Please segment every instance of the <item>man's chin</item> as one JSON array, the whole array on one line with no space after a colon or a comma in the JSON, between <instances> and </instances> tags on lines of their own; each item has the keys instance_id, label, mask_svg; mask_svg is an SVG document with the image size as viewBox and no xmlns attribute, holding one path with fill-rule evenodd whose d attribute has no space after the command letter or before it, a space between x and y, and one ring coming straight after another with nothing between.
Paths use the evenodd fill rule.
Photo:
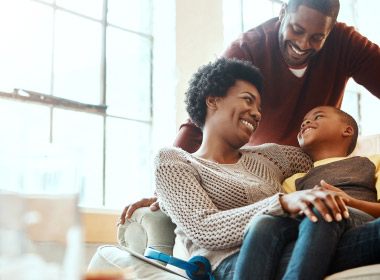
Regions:
<instances>
[{"instance_id":1,"label":"man's chin","mask_svg":"<svg viewBox=\"0 0 380 280\"><path fill-rule=\"evenodd\" d=\"M306 64L309 62L311 55L308 56L301 60L302 59L291 58L290 59L288 55L285 60L286 60L287 64L289 64L291 66L298 66Z\"/></svg>"},{"instance_id":2,"label":"man's chin","mask_svg":"<svg viewBox=\"0 0 380 280\"><path fill-rule=\"evenodd\" d=\"M313 53L309 53L306 57L302 58L300 58L294 57L287 53L285 59L288 65L289 64L291 66L298 66L307 64L312 57L317 53L315 52L311 52Z\"/></svg>"}]
</instances>

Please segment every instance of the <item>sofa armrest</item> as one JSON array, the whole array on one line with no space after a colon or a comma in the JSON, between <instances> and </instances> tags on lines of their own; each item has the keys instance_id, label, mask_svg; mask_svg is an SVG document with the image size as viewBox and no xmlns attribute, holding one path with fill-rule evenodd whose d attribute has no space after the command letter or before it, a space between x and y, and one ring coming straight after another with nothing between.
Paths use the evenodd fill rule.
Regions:
<instances>
[{"instance_id":1,"label":"sofa armrest","mask_svg":"<svg viewBox=\"0 0 380 280\"><path fill-rule=\"evenodd\" d=\"M135 211L130 219L126 220L126 222L118 227L118 240L119 244L140 254L144 254L145 249L150 246L161 252L169 255L173 255L173 248L175 240L175 236L174 232L175 226L169 217L160 210L152 212L149 207L142 207Z\"/></svg>"}]
</instances>

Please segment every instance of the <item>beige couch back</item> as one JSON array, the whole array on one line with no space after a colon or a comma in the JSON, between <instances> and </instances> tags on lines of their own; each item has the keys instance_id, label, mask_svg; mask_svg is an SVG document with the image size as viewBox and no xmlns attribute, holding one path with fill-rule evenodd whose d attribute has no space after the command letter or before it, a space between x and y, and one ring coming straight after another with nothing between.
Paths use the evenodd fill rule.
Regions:
<instances>
[{"instance_id":1,"label":"beige couch back","mask_svg":"<svg viewBox=\"0 0 380 280\"><path fill-rule=\"evenodd\" d=\"M350 156L369 155L376 154L380 154L380 134L376 134L378 135L360 136L359 135L358 140L356 148Z\"/></svg>"}]
</instances>

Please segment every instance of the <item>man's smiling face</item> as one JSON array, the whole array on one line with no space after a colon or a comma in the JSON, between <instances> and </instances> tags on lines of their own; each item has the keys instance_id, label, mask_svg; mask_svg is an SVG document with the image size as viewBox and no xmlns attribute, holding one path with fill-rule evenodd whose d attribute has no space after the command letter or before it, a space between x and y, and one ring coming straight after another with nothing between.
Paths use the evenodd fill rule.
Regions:
<instances>
[{"instance_id":1,"label":"man's smiling face","mask_svg":"<svg viewBox=\"0 0 380 280\"><path fill-rule=\"evenodd\" d=\"M332 18L327 16L320 12L303 5L300 5L295 12L287 13L285 7L282 8L280 16L281 25L279 31L279 43L282 54L285 60L289 65L296 66L306 64L312 56L321 50L332 28L333 24Z\"/></svg>"}]
</instances>

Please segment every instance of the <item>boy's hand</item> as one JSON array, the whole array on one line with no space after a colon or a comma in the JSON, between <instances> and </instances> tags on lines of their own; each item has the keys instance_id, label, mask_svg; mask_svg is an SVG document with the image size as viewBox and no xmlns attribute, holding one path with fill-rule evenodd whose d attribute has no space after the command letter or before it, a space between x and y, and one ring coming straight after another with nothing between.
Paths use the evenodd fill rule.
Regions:
<instances>
[{"instance_id":1,"label":"boy's hand","mask_svg":"<svg viewBox=\"0 0 380 280\"><path fill-rule=\"evenodd\" d=\"M318 218L311 209L313 205L321 214L325 221L329 222L333 221L333 216L336 221L341 221L342 217L348 218L349 216L346 206L347 199L336 193L322 188L314 189L299 191L284 195L280 197L280 202L284 210L288 212L293 214L297 214L302 211L312 222L317 222Z\"/></svg>"},{"instance_id":2,"label":"boy's hand","mask_svg":"<svg viewBox=\"0 0 380 280\"><path fill-rule=\"evenodd\" d=\"M322 188L327 190L332 191L343 197L347 199L347 201L348 203L351 198L352 200L352 197L347 194L347 193L340 189L334 186L327 183L323 180L322 179L320 183ZM318 186L314 187L314 188L318 189L319 188Z\"/></svg>"},{"instance_id":3,"label":"boy's hand","mask_svg":"<svg viewBox=\"0 0 380 280\"><path fill-rule=\"evenodd\" d=\"M160 210L159 203L157 200L157 196L152 198L145 198L132 204L127 205L124 209L116 225L117 226L124 224L125 220L130 218L135 210L142 207L150 207L151 212L152 211L157 211L159 208Z\"/></svg>"},{"instance_id":4,"label":"boy's hand","mask_svg":"<svg viewBox=\"0 0 380 280\"><path fill-rule=\"evenodd\" d=\"M321 188L317 186L313 188L318 189L323 189L337 193L339 195L345 199L345 201L346 205L350 205L350 201L354 200L353 199L352 197L347 194L347 193L340 189L334 186L327 183L323 180L321 180L320 185L321 183Z\"/></svg>"}]
</instances>

